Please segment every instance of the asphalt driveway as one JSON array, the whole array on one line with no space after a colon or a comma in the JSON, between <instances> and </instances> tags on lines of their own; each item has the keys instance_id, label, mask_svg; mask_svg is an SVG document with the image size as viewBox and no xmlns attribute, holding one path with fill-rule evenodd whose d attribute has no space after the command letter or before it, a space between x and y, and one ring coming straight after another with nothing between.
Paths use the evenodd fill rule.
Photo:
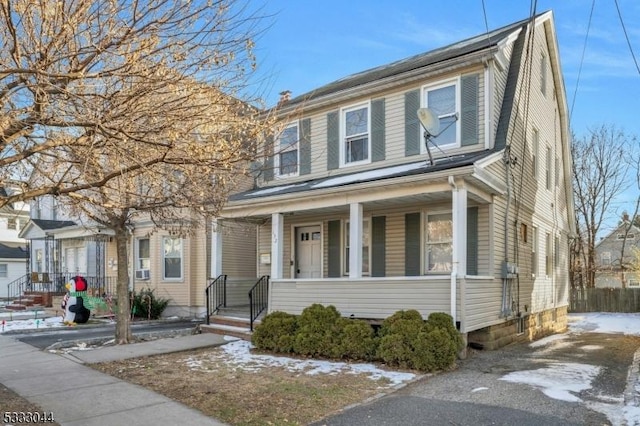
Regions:
<instances>
[{"instance_id":1,"label":"asphalt driveway","mask_svg":"<svg viewBox=\"0 0 640 426\"><path fill-rule=\"evenodd\" d=\"M625 395L636 383L629 383L629 372L636 352L640 346L640 337L617 334L587 333L566 333L529 344L515 344L496 351L471 351L468 360L460 361L456 370L424 378L393 394L350 409L316 424L321 425L500 425L624 425ZM574 379L591 371L592 376L585 378L588 387ZM517 379L523 371L525 380ZM541 378L531 380L538 372Z\"/></svg>"}]
</instances>

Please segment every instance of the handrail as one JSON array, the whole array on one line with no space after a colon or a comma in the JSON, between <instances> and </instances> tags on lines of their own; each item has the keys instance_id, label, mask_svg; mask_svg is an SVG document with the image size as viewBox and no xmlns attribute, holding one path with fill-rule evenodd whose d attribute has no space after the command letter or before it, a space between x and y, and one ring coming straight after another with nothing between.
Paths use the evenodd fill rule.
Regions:
<instances>
[{"instance_id":1,"label":"handrail","mask_svg":"<svg viewBox=\"0 0 640 426\"><path fill-rule=\"evenodd\" d=\"M206 324L210 325L210 316L222 307L226 307L226 285L227 275L223 274L212 280L205 289L206 303ZM211 291L212 286L214 291Z\"/></svg>"},{"instance_id":2,"label":"handrail","mask_svg":"<svg viewBox=\"0 0 640 426\"><path fill-rule=\"evenodd\" d=\"M25 292L31 291L50 294L66 292L65 284L74 277L78 275L82 276L87 280L88 290L95 295L102 297L115 294L116 288L116 277L106 277L88 276L84 274L72 273L33 273L25 275L7 284L7 296L9 300L13 299L19 301L24 297Z\"/></svg>"},{"instance_id":3,"label":"handrail","mask_svg":"<svg viewBox=\"0 0 640 426\"><path fill-rule=\"evenodd\" d=\"M268 293L269 275L263 275L250 290L248 294L249 295L250 313L250 330L253 331L254 322L259 316L268 306Z\"/></svg>"},{"instance_id":4,"label":"handrail","mask_svg":"<svg viewBox=\"0 0 640 426\"><path fill-rule=\"evenodd\" d=\"M25 291L28 287L30 283L30 275L25 275L7 284L7 294L8 300L19 298L21 298Z\"/></svg>"}]
</instances>

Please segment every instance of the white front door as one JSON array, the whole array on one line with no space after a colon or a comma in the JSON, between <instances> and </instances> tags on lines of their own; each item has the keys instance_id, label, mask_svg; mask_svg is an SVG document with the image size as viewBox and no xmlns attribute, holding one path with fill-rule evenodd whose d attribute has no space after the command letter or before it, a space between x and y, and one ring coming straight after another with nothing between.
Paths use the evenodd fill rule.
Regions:
<instances>
[{"instance_id":1,"label":"white front door","mask_svg":"<svg viewBox=\"0 0 640 426\"><path fill-rule=\"evenodd\" d=\"M75 273L77 268L76 255L76 249L74 248L66 248L65 251L65 268L66 272Z\"/></svg>"},{"instance_id":2,"label":"white front door","mask_svg":"<svg viewBox=\"0 0 640 426\"><path fill-rule=\"evenodd\" d=\"M77 255L76 264L77 272L86 274L87 272L87 254L86 247L78 247L77 250Z\"/></svg>"},{"instance_id":3,"label":"white front door","mask_svg":"<svg viewBox=\"0 0 640 426\"><path fill-rule=\"evenodd\" d=\"M296 239L295 248L296 258L294 264L294 277L299 278L321 278L321 230L320 226L296 227Z\"/></svg>"}]
</instances>

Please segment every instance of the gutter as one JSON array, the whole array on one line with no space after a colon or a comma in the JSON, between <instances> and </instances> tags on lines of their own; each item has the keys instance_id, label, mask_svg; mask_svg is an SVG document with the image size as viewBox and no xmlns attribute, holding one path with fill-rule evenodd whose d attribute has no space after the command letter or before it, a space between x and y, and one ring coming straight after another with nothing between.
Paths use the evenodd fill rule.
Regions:
<instances>
[{"instance_id":1,"label":"gutter","mask_svg":"<svg viewBox=\"0 0 640 426\"><path fill-rule=\"evenodd\" d=\"M457 311L456 305L457 299L457 286L458 264L458 259L452 259L452 269L450 279L450 310L454 325L454 327L456 323ZM455 179L451 174L448 178L448 182L451 187L453 191L457 191L458 189ZM455 240L454 244L458 243Z\"/></svg>"}]
</instances>

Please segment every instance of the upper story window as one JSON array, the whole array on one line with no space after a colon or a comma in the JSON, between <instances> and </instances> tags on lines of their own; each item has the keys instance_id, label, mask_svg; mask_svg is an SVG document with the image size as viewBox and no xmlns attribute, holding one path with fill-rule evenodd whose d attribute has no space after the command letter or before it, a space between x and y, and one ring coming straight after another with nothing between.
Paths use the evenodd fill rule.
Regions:
<instances>
[{"instance_id":1,"label":"upper story window","mask_svg":"<svg viewBox=\"0 0 640 426\"><path fill-rule=\"evenodd\" d=\"M440 135L430 140L431 143L441 148L445 147L459 146L460 133L459 126L459 120L457 120L457 116L460 110L459 97L459 83L457 79L452 80L433 86L424 87L423 105L431 109L438 118L440 127Z\"/></svg>"},{"instance_id":2,"label":"upper story window","mask_svg":"<svg viewBox=\"0 0 640 426\"><path fill-rule=\"evenodd\" d=\"M601 265L605 266L609 266L611 265L612 255L611 257L611 252L602 252L600 257L601 263Z\"/></svg>"},{"instance_id":3,"label":"upper story window","mask_svg":"<svg viewBox=\"0 0 640 426\"><path fill-rule=\"evenodd\" d=\"M532 230L532 236L531 259L531 269L532 277L536 277L538 272L538 253L537 255L538 247L538 228L534 226Z\"/></svg>"},{"instance_id":4,"label":"upper story window","mask_svg":"<svg viewBox=\"0 0 640 426\"><path fill-rule=\"evenodd\" d=\"M546 152L546 165L545 178L546 188L547 190L551 190L552 175L552 159L551 148L547 145Z\"/></svg>"},{"instance_id":5,"label":"upper story window","mask_svg":"<svg viewBox=\"0 0 640 426\"><path fill-rule=\"evenodd\" d=\"M293 176L298 174L299 154L299 127L297 122L288 125L278 137L277 142L275 160L275 171L277 176Z\"/></svg>"},{"instance_id":6,"label":"upper story window","mask_svg":"<svg viewBox=\"0 0 640 426\"><path fill-rule=\"evenodd\" d=\"M626 238L626 240L634 240L635 238L635 234L633 233L627 233L629 234L622 233L618 233L616 237L618 241L619 240L625 240L625 236Z\"/></svg>"},{"instance_id":7,"label":"upper story window","mask_svg":"<svg viewBox=\"0 0 640 426\"><path fill-rule=\"evenodd\" d=\"M341 128L342 132L341 165L348 165L362 163L370 162L370 112L369 103L342 109L342 124Z\"/></svg>"}]
</instances>

